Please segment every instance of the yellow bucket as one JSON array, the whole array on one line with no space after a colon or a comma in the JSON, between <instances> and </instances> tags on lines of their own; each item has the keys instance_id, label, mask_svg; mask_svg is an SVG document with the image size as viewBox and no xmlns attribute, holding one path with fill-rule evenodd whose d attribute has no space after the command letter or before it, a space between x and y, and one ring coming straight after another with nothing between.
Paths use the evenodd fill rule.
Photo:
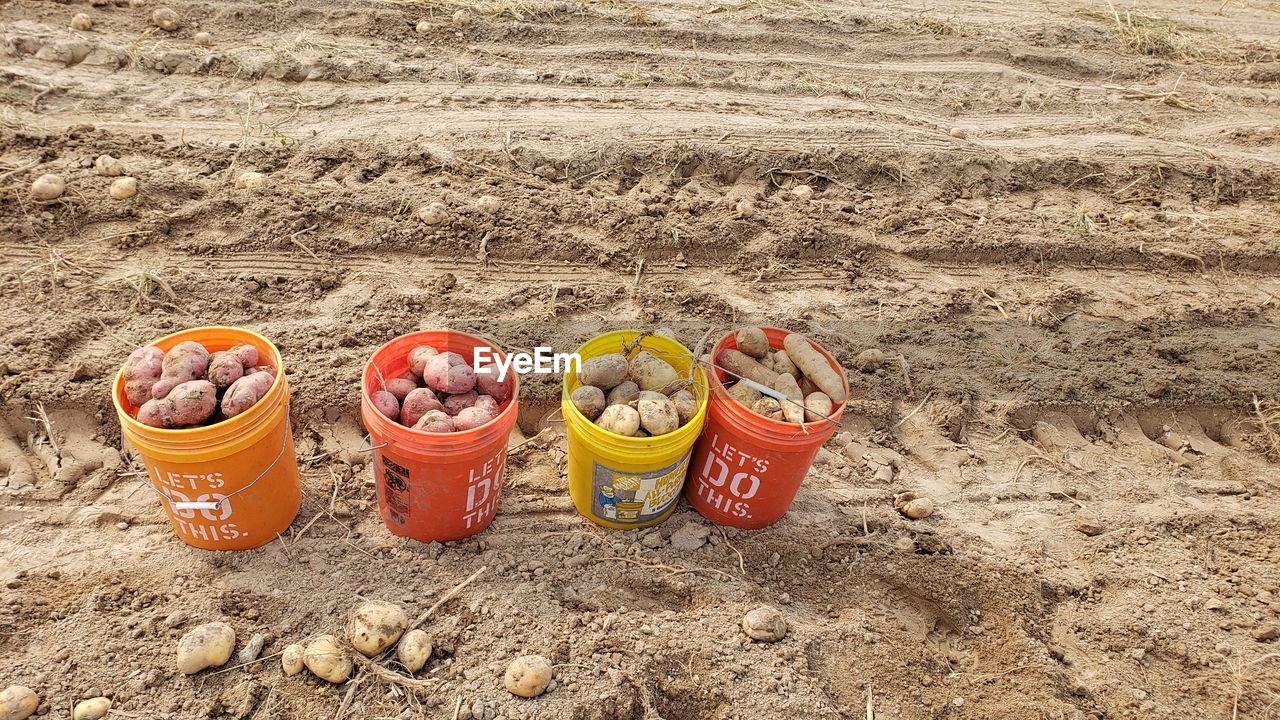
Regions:
<instances>
[{"instance_id":1,"label":"yellow bucket","mask_svg":"<svg viewBox=\"0 0 1280 720\"><path fill-rule=\"evenodd\" d=\"M698 409L691 421L674 432L651 438L630 438L607 432L582 415L570 401L570 396L580 385L575 372L564 373L562 403L568 438L568 478L570 493L578 512L601 526L617 529L637 529L653 526L666 520L677 506L687 473L691 450L703 427L709 393L708 381L702 369L695 368L691 390L698 402ZM669 363L682 377L687 375L692 364L691 353L675 340L659 336L643 337L628 358L645 349ZM635 330L621 330L599 335L576 349L582 361L600 355L623 352L627 345L643 334Z\"/></svg>"}]
</instances>

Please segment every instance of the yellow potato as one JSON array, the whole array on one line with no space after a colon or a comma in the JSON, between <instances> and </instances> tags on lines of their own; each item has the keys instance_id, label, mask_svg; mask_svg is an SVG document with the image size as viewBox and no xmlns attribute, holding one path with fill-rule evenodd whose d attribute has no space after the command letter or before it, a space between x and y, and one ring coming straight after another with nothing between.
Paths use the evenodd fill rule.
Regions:
<instances>
[{"instance_id":1,"label":"yellow potato","mask_svg":"<svg viewBox=\"0 0 1280 720\"><path fill-rule=\"evenodd\" d=\"M606 399L606 406L620 404L627 404L638 396L640 391L638 385L634 382L630 380L625 380L608 392Z\"/></svg>"},{"instance_id":2,"label":"yellow potato","mask_svg":"<svg viewBox=\"0 0 1280 720\"><path fill-rule=\"evenodd\" d=\"M410 620L400 607L391 603L382 601L369 601L358 607L352 615L347 626L347 637L356 650L369 657L377 655L394 645L408 627Z\"/></svg>"},{"instance_id":3,"label":"yellow potato","mask_svg":"<svg viewBox=\"0 0 1280 720\"><path fill-rule=\"evenodd\" d=\"M45 174L38 177L32 184L30 190L31 197L38 201L50 201L61 197L65 191L66 185L64 180L61 176L54 174Z\"/></svg>"},{"instance_id":4,"label":"yellow potato","mask_svg":"<svg viewBox=\"0 0 1280 720\"><path fill-rule=\"evenodd\" d=\"M520 697L531 698L541 695L546 689L552 678L553 670L551 663L547 658L539 655L525 655L517 658L510 663L504 675L504 685L508 691Z\"/></svg>"},{"instance_id":5,"label":"yellow potato","mask_svg":"<svg viewBox=\"0 0 1280 720\"><path fill-rule=\"evenodd\" d=\"M733 399L747 408L751 408L763 396L759 391L743 382L737 382L728 389L728 395Z\"/></svg>"},{"instance_id":6,"label":"yellow potato","mask_svg":"<svg viewBox=\"0 0 1280 720\"><path fill-rule=\"evenodd\" d=\"M267 183L267 176L261 172L251 171L240 173L235 182L235 188L240 189L260 189L265 187Z\"/></svg>"},{"instance_id":7,"label":"yellow potato","mask_svg":"<svg viewBox=\"0 0 1280 720\"><path fill-rule=\"evenodd\" d=\"M640 425L641 419L637 410L626 405L613 405L606 408L596 421L596 425L612 433L629 437L634 436Z\"/></svg>"},{"instance_id":8,"label":"yellow potato","mask_svg":"<svg viewBox=\"0 0 1280 720\"><path fill-rule=\"evenodd\" d=\"M582 362L578 372L578 379L580 384L594 386L604 391L608 391L622 383L627 378L628 370L628 364L625 356L619 353L614 353L588 358Z\"/></svg>"},{"instance_id":9,"label":"yellow potato","mask_svg":"<svg viewBox=\"0 0 1280 720\"><path fill-rule=\"evenodd\" d=\"M86 700L77 703L72 712L72 720L99 720L106 717L112 705L112 701L104 696Z\"/></svg>"},{"instance_id":10,"label":"yellow potato","mask_svg":"<svg viewBox=\"0 0 1280 720\"><path fill-rule=\"evenodd\" d=\"M680 424L679 414L675 405L668 397L659 392L645 391L640 393L636 409L640 417L640 425L652 436L664 435L674 431L679 428Z\"/></svg>"},{"instance_id":11,"label":"yellow potato","mask_svg":"<svg viewBox=\"0 0 1280 720\"><path fill-rule=\"evenodd\" d=\"M638 385L641 390L651 390L658 391L680 379L673 366L650 352L646 350L640 352L630 361L629 370L630 376Z\"/></svg>"},{"instance_id":12,"label":"yellow potato","mask_svg":"<svg viewBox=\"0 0 1280 720\"><path fill-rule=\"evenodd\" d=\"M766 358L770 353L770 343L765 333L760 327L745 327L738 330L735 334L737 349L747 355L757 359Z\"/></svg>"},{"instance_id":13,"label":"yellow potato","mask_svg":"<svg viewBox=\"0 0 1280 720\"><path fill-rule=\"evenodd\" d=\"M0 720L24 720L34 714L39 705L39 697L28 687L15 685L6 688L0 692Z\"/></svg>"},{"instance_id":14,"label":"yellow potato","mask_svg":"<svg viewBox=\"0 0 1280 720\"><path fill-rule=\"evenodd\" d=\"M589 420L594 420L599 417L606 407L606 400L604 392L600 388L590 385L582 385L571 394L571 403Z\"/></svg>"},{"instance_id":15,"label":"yellow potato","mask_svg":"<svg viewBox=\"0 0 1280 720\"><path fill-rule=\"evenodd\" d=\"M416 673L425 665L432 655L433 647L426 632L419 629L414 629L405 633L398 643L397 650L397 657L402 665L411 673Z\"/></svg>"},{"instance_id":16,"label":"yellow potato","mask_svg":"<svg viewBox=\"0 0 1280 720\"><path fill-rule=\"evenodd\" d=\"M344 682L349 678L353 668L353 660L339 645L337 638L328 634L318 636L307 645L304 651L303 658L306 668L319 678L335 684Z\"/></svg>"},{"instance_id":17,"label":"yellow potato","mask_svg":"<svg viewBox=\"0 0 1280 720\"><path fill-rule=\"evenodd\" d=\"M687 424L697 412L698 408L698 404L694 396L691 391L685 389L674 393L670 398L674 404L678 413L680 426Z\"/></svg>"},{"instance_id":18,"label":"yellow potato","mask_svg":"<svg viewBox=\"0 0 1280 720\"><path fill-rule=\"evenodd\" d=\"M224 664L230 659L235 641L235 631L225 622L212 622L197 626L180 639L177 650L177 668L181 672L190 676L207 668L218 667Z\"/></svg>"},{"instance_id":19,"label":"yellow potato","mask_svg":"<svg viewBox=\"0 0 1280 720\"><path fill-rule=\"evenodd\" d=\"M294 676L301 672L304 668L304 648L298 644L290 644L283 651L281 658L282 671L287 676Z\"/></svg>"},{"instance_id":20,"label":"yellow potato","mask_svg":"<svg viewBox=\"0 0 1280 720\"><path fill-rule=\"evenodd\" d=\"M109 188L109 194L111 198L119 200L131 198L137 194L138 190L138 183L135 177L120 177L114 181Z\"/></svg>"},{"instance_id":21,"label":"yellow potato","mask_svg":"<svg viewBox=\"0 0 1280 720\"><path fill-rule=\"evenodd\" d=\"M111 177L126 175L126 169L123 163L116 158L108 154L104 154L97 157L94 162L94 168L97 175Z\"/></svg>"}]
</instances>

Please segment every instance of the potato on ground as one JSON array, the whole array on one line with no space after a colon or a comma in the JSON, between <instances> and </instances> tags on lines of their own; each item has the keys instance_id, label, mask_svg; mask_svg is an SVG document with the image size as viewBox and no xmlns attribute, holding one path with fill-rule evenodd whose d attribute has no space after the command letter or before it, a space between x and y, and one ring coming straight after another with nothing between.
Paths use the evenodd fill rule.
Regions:
<instances>
[{"instance_id":1,"label":"potato on ground","mask_svg":"<svg viewBox=\"0 0 1280 720\"><path fill-rule=\"evenodd\" d=\"M234 382L227 390L221 402L221 408L224 416L228 418L236 416L250 409L265 396L275 381L275 374L264 372L256 372L245 376Z\"/></svg>"},{"instance_id":2,"label":"potato on ground","mask_svg":"<svg viewBox=\"0 0 1280 720\"><path fill-rule=\"evenodd\" d=\"M469 392L475 388L476 380L473 368L465 362L461 355L451 352L431 357L424 367L423 375L425 384L433 390L449 394L459 394Z\"/></svg>"},{"instance_id":3,"label":"potato on ground","mask_svg":"<svg viewBox=\"0 0 1280 720\"><path fill-rule=\"evenodd\" d=\"M408 627L409 619L405 612L397 605L383 601L368 601L359 606L352 614L347 627L347 637L355 649L370 658L393 646Z\"/></svg>"},{"instance_id":4,"label":"potato on ground","mask_svg":"<svg viewBox=\"0 0 1280 720\"><path fill-rule=\"evenodd\" d=\"M799 370L836 404L843 404L847 398L844 386L843 373L832 367L826 357L813 346L808 338L802 335L793 333L784 337L784 347L789 357Z\"/></svg>"},{"instance_id":5,"label":"potato on ground","mask_svg":"<svg viewBox=\"0 0 1280 720\"><path fill-rule=\"evenodd\" d=\"M614 405L606 407L594 424L609 432L628 437L634 436L640 427L640 415L636 409L626 405Z\"/></svg>"},{"instance_id":6,"label":"potato on ground","mask_svg":"<svg viewBox=\"0 0 1280 720\"><path fill-rule=\"evenodd\" d=\"M162 428L178 428L195 426L204 423L212 417L217 407L217 391L213 384L205 380L194 380L178 384L165 398L148 400L138 411L137 420L146 425Z\"/></svg>"},{"instance_id":7,"label":"potato on ground","mask_svg":"<svg viewBox=\"0 0 1280 720\"><path fill-rule=\"evenodd\" d=\"M397 658L409 673L416 673L425 665L432 655L433 647L426 632L419 629L411 629L403 635L397 645Z\"/></svg>"},{"instance_id":8,"label":"potato on ground","mask_svg":"<svg viewBox=\"0 0 1280 720\"><path fill-rule=\"evenodd\" d=\"M100 720L106 717L112 706L112 701L106 697L98 697L90 699L84 700L76 704L72 712L72 720Z\"/></svg>"},{"instance_id":9,"label":"potato on ground","mask_svg":"<svg viewBox=\"0 0 1280 720\"><path fill-rule=\"evenodd\" d=\"M545 691L553 676L553 667L548 659L540 655L525 655L517 658L510 663L504 675L504 686L509 692L520 697L531 698L539 696Z\"/></svg>"},{"instance_id":10,"label":"potato on ground","mask_svg":"<svg viewBox=\"0 0 1280 720\"><path fill-rule=\"evenodd\" d=\"M24 720L34 714L39 706L39 698L34 691L24 686L14 685L5 688L0 694L0 720Z\"/></svg>"},{"instance_id":11,"label":"potato on ground","mask_svg":"<svg viewBox=\"0 0 1280 720\"><path fill-rule=\"evenodd\" d=\"M606 407L606 398L604 393L600 388L589 385L583 385L574 390L570 397L571 402L578 411L589 420L594 421L599 417Z\"/></svg>"},{"instance_id":12,"label":"potato on ground","mask_svg":"<svg viewBox=\"0 0 1280 720\"><path fill-rule=\"evenodd\" d=\"M763 329L756 327L745 327L738 330L735 334L737 349L747 355L757 359L762 359L769 355L770 349L769 340Z\"/></svg>"},{"instance_id":13,"label":"potato on ground","mask_svg":"<svg viewBox=\"0 0 1280 720\"><path fill-rule=\"evenodd\" d=\"M298 644L289 644L282 653L281 658L282 671L287 676L294 676L301 672L304 668L304 647Z\"/></svg>"},{"instance_id":14,"label":"potato on ground","mask_svg":"<svg viewBox=\"0 0 1280 720\"><path fill-rule=\"evenodd\" d=\"M212 622L197 626L180 638L177 650L177 669L184 674L191 675L207 668L220 667L230 659L235 641L235 631L225 622Z\"/></svg>"},{"instance_id":15,"label":"potato on ground","mask_svg":"<svg viewBox=\"0 0 1280 720\"><path fill-rule=\"evenodd\" d=\"M152 397L156 399L164 398L178 385L204 376L208 368L210 357L208 351L199 343L192 341L184 341L175 346L166 353L162 365L162 375L152 388Z\"/></svg>"},{"instance_id":16,"label":"potato on ground","mask_svg":"<svg viewBox=\"0 0 1280 720\"><path fill-rule=\"evenodd\" d=\"M658 391L680 380L679 375L671 365L647 350L642 350L630 361L629 374L642 391L649 390Z\"/></svg>"},{"instance_id":17,"label":"potato on ground","mask_svg":"<svg viewBox=\"0 0 1280 720\"><path fill-rule=\"evenodd\" d=\"M151 398L151 389L161 376L164 357L164 351L154 346L149 346L135 349L126 361L123 371L126 398L134 407L139 407Z\"/></svg>"},{"instance_id":18,"label":"potato on ground","mask_svg":"<svg viewBox=\"0 0 1280 720\"><path fill-rule=\"evenodd\" d=\"M578 372L578 379L580 384L593 386L607 392L621 383L628 378L629 366L625 356L620 353L613 353L587 358L582 362Z\"/></svg>"},{"instance_id":19,"label":"potato on ground","mask_svg":"<svg viewBox=\"0 0 1280 720\"><path fill-rule=\"evenodd\" d=\"M317 637L306 646L303 653L304 666L318 677L333 684L345 682L350 676L353 669L353 661L334 636L326 634Z\"/></svg>"},{"instance_id":20,"label":"potato on ground","mask_svg":"<svg viewBox=\"0 0 1280 720\"><path fill-rule=\"evenodd\" d=\"M394 420L400 417L400 405L394 395L387 391L383 390L374 391L370 396L371 402L377 410L387 418Z\"/></svg>"},{"instance_id":21,"label":"potato on ground","mask_svg":"<svg viewBox=\"0 0 1280 720\"><path fill-rule=\"evenodd\" d=\"M680 425L679 415L675 405L668 397L659 392L643 391L638 398L636 409L640 417L640 425L652 436L665 435L678 429Z\"/></svg>"},{"instance_id":22,"label":"potato on ground","mask_svg":"<svg viewBox=\"0 0 1280 720\"><path fill-rule=\"evenodd\" d=\"M444 411L444 406L430 388L416 388L405 396L404 400L399 409L399 423L409 427L415 426L421 417L431 410Z\"/></svg>"},{"instance_id":23,"label":"potato on ground","mask_svg":"<svg viewBox=\"0 0 1280 720\"><path fill-rule=\"evenodd\" d=\"M31 185L30 192L32 199L39 201L52 201L62 196L65 191L66 185L62 177L55 174L45 174L38 177Z\"/></svg>"}]
</instances>

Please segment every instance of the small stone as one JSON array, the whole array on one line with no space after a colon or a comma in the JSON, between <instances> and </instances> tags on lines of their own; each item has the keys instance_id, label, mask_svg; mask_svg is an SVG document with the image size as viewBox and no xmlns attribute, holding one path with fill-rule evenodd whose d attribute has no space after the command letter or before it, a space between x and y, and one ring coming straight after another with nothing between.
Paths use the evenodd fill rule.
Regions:
<instances>
[{"instance_id":1,"label":"small stone","mask_svg":"<svg viewBox=\"0 0 1280 720\"><path fill-rule=\"evenodd\" d=\"M181 19L179 15L171 9L162 7L157 9L153 12L152 19L153 23L161 29L168 31L173 31L181 27Z\"/></svg>"},{"instance_id":2,"label":"small stone","mask_svg":"<svg viewBox=\"0 0 1280 720\"><path fill-rule=\"evenodd\" d=\"M86 13L76 13L71 20L70 26L73 30L82 31L90 31L93 27L93 21Z\"/></svg>"},{"instance_id":3,"label":"small stone","mask_svg":"<svg viewBox=\"0 0 1280 720\"><path fill-rule=\"evenodd\" d=\"M776 642L784 638L788 631L788 624L782 613L772 606L762 605L749 612L743 617L742 624L743 631L753 640L764 642Z\"/></svg>"},{"instance_id":4,"label":"small stone","mask_svg":"<svg viewBox=\"0 0 1280 720\"><path fill-rule=\"evenodd\" d=\"M805 202L811 200L814 194L814 189L810 186L802 183L791 188L790 192L796 199Z\"/></svg>"},{"instance_id":5,"label":"small stone","mask_svg":"<svg viewBox=\"0 0 1280 720\"><path fill-rule=\"evenodd\" d=\"M948 133L951 137L959 139L967 138L969 134L969 129L962 127L952 127Z\"/></svg>"},{"instance_id":6,"label":"small stone","mask_svg":"<svg viewBox=\"0 0 1280 720\"><path fill-rule=\"evenodd\" d=\"M260 633L255 633L237 655L237 661L242 664L252 662L257 660L262 651L265 644L265 637Z\"/></svg>"},{"instance_id":7,"label":"small stone","mask_svg":"<svg viewBox=\"0 0 1280 720\"><path fill-rule=\"evenodd\" d=\"M193 38L193 42L198 46L207 48L214 46L214 39L210 32L202 31L196 33Z\"/></svg>"},{"instance_id":8,"label":"small stone","mask_svg":"<svg viewBox=\"0 0 1280 720\"><path fill-rule=\"evenodd\" d=\"M1105 531L1104 525L1097 519L1093 517L1082 513L1077 513L1073 520L1073 524L1076 530L1088 536L1092 537L1100 535Z\"/></svg>"},{"instance_id":9,"label":"small stone","mask_svg":"<svg viewBox=\"0 0 1280 720\"><path fill-rule=\"evenodd\" d=\"M116 523L116 528L121 531L128 530L130 526L128 522L123 520Z\"/></svg>"},{"instance_id":10,"label":"small stone","mask_svg":"<svg viewBox=\"0 0 1280 720\"><path fill-rule=\"evenodd\" d=\"M1273 624L1265 624L1250 631L1251 637L1258 642L1269 642L1280 638L1280 626Z\"/></svg>"},{"instance_id":11,"label":"small stone","mask_svg":"<svg viewBox=\"0 0 1280 720\"><path fill-rule=\"evenodd\" d=\"M710 532L709 528L699 522L690 521L670 535L670 542L673 549L685 552L692 552L702 547L707 541Z\"/></svg>"}]
</instances>

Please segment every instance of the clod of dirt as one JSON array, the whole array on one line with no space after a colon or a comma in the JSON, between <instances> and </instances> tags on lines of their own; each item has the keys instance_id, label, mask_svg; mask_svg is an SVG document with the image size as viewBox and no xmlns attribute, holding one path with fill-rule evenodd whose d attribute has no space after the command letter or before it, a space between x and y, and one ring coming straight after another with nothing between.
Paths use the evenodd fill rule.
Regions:
<instances>
[{"instance_id":1,"label":"clod of dirt","mask_svg":"<svg viewBox=\"0 0 1280 720\"><path fill-rule=\"evenodd\" d=\"M753 201L747 197L738 201L736 205L734 214L736 218L749 218L755 215L756 211L756 207Z\"/></svg>"},{"instance_id":2,"label":"clod of dirt","mask_svg":"<svg viewBox=\"0 0 1280 720\"><path fill-rule=\"evenodd\" d=\"M1250 636L1255 640L1259 642L1270 642L1280 638L1280 626L1273 624L1266 624L1250 630Z\"/></svg>"},{"instance_id":3,"label":"clod of dirt","mask_svg":"<svg viewBox=\"0 0 1280 720\"><path fill-rule=\"evenodd\" d=\"M158 27L163 30L172 31L179 29L182 24L180 16L172 9L162 7L155 10L152 15L152 22Z\"/></svg>"},{"instance_id":4,"label":"clod of dirt","mask_svg":"<svg viewBox=\"0 0 1280 720\"><path fill-rule=\"evenodd\" d=\"M419 20L415 26L415 31L419 34L426 34L430 32L432 28L432 24L427 20Z\"/></svg>"},{"instance_id":5,"label":"clod of dirt","mask_svg":"<svg viewBox=\"0 0 1280 720\"><path fill-rule=\"evenodd\" d=\"M0 692L0 720L24 720L35 712L39 704L39 697L29 687L13 685Z\"/></svg>"},{"instance_id":6,"label":"clod of dirt","mask_svg":"<svg viewBox=\"0 0 1280 720\"><path fill-rule=\"evenodd\" d=\"M1097 519L1089 515L1081 513L1075 516L1073 522L1075 529L1084 534L1091 537L1102 534L1105 530L1104 525Z\"/></svg>"},{"instance_id":7,"label":"clod of dirt","mask_svg":"<svg viewBox=\"0 0 1280 720\"><path fill-rule=\"evenodd\" d=\"M543 694L552 678L553 670L550 660L540 655L527 655L516 658L508 665L504 677L504 687L513 694L521 697L532 698Z\"/></svg>"},{"instance_id":8,"label":"clod of dirt","mask_svg":"<svg viewBox=\"0 0 1280 720\"><path fill-rule=\"evenodd\" d=\"M447 210L441 203L433 203L422 208L418 212L418 218L427 225L436 225L444 223L447 218Z\"/></svg>"},{"instance_id":9,"label":"clod of dirt","mask_svg":"<svg viewBox=\"0 0 1280 720\"><path fill-rule=\"evenodd\" d=\"M882 366L885 361L885 356L883 352L877 348L871 348L861 352L854 360L854 365L860 372L872 372Z\"/></svg>"},{"instance_id":10,"label":"clod of dirt","mask_svg":"<svg viewBox=\"0 0 1280 720\"><path fill-rule=\"evenodd\" d=\"M370 601L359 606L353 613L348 623L347 632L348 639L356 650L369 657L377 655L394 645L409 625L409 619L403 610L397 605L383 601Z\"/></svg>"},{"instance_id":11,"label":"clod of dirt","mask_svg":"<svg viewBox=\"0 0 1280 720\"><path fill-rule=\"evenodd\" d=\"M225 622L212 622L200 625L187 633L179 640L177 652L177 668L181 672L190 676L207 668L218 667L224 664L230 659L235 641L235 631Z\"/></svg>"},{"instance_id":12,"label":"clod of dirt","mask_svg":"<svg viewBox=\"0 0 1280 720\"><path fill-rule=\"evenodd\" d=\"M235 181L235 187L238 189L260 189L265 187L267 182L267 176L261 172L251 171L247 171L240 174Z\"/></svg>"},{"instance_id":13,"label":"clod of dirt","mask_svg":"<svg viewBox=\"0 0 1280 720\"><path fill-rule=\"evenodd\" d=\"M72 712L72 720L99 720L106 717L112 705L112 701L108 698L104 697L97 697L77 703Z\"/></svg>"},{"instance_id":14,"label":"clod of dirt","mask_svg":"<svg viewBox=\"0 0 1280 720\"><path fill-rule=\"evenodd\" d=\"M904 516L910 519L923 519L932 515L936 508L934 501L927 497L914 492L905 492L895 496L895 508Z\"/></svg>"},{"instance_id":15,"label":"clod of dirt","mask_svg":"<svg viewBox=\"0 0 1280 720\"><path fill-rule=\"evenodd\" d=\"M212 47L214 44L214 39L210 32L202 31L195 34L193 41L197 46L204 47Z\"/></svg>"},{"instance_id":16,"label":"clod of dirt","mask_svg":"<svg viewBox=\"0 0 1280 720\"><path fill-rule=\"evenodd\" d=\"M458 9L453 15L451 19L454 26L458 28L468 27L473 22L473 15L468 9Z\"/></svg>"},{"instance_id":17,"label":"clod of dirt","mask_svg":"<svg viewBox=\"0 0 1280 720\"><path fill-rule=\"evenodd\" d=\"M802 184L794 186L790 190L791 194L797 199L804 202L811 200L814 194L813 188L808 185Z\"/></svg>"},{"instance_id":18,"label":"clod of dirt","mask_svg":"<svg viewBox=\"0 0 1280 720\"><path fill-rule=\"evenodd\" d=\"M304 649L301 645L295 644L289 644L283 651L281 657L281 664L283 673L287 676L294 676L301 672L304 668Z\"/></svg>"},{"instance_id":19,"label":"clod of dirt","mask_svg":"<svg viewBox=\"0 0 1280 720\"><path fill-rule=\"evenodd\" d=\"M30 192L33 199L39 201L49 201L61 197L65 190L65 182L61 176L54 174L45 174L40 176L32 183Z\"/></svg>"},{"instance_id":20,"label":"clod of dirt","mask_svg":"<svg viewBox=\"0 0 1280 720\"><path fill-rule=\"evenodd\" d=\"M121 177L113 181L109 189L109 194L111 198L118 200L123 200L136 196L138 189L138 184L136 178L130 177Z\"/></svg>"},{"instance_id":21,"label":"clod of dirt","mask_svg":"<svg viewBox=\"0 0 1280 720\"><path fill-rule=\"evenodd\" d=\"M971 133L970 129L963 127L954 127L949 130L949 135L954 138L961 139L967 138Z\"/></svg>"},{"instance_id":22,"label":"clod of dirt","mask_svg":"<svg viewBox=\"0 0 1280 720\"><path fill-rule=\"evenodd\" d=\"M694 551L702 547L707 541L709 534L709 528L697 522L689 522L670 535L670 542L673 549L688 552Z\"/></svg>"},{"instance_id":23,"label":"clod of dirt","mask_svg":"<svg viewBox=\"0 0 1280 720\"><path fill-rule=\"evenodd\" d=\"M1137 220L1137 214L1131 211L1122 214L1120 219L1123 224L1131 226L1136 224Z\"/></svg>"},{"instance_id":24,"label":"clod of dirt","mask_svg":"<svg viewBox=\"0 0 1280 720\"><path fill-rule=\"evenodd\" d=\"M421 669L431 657L433 648L427 633L419 629L414 629L405 633L397 645L397 657L401 664L411 673L415 673Z\"/></svg>"},{"instance_id":25,"label":"clod of dirt","mask_svg":"<svg viewBox=\"0 0 1280 720\"><path fill-rule=\"evenodd\" d=\"M118 159L108 154L104 154L97 157L94 162L94 169L97 175L108 177L116 177L126 174L126 169L124 163Z\"/></svg>"},{"instance_id":26,"label":"clod of dirt","mask_svg":"<svg viewBox=\"0 0 1280 720\"><path fill-rule=\"evenodd\" d=\"M353 661L339 645L337 638L328 634L319 636L306 646L303 655L303 661L308 670L320 678L334 684L345 682L349 677L353 668Z\"/></svg>"},{"instance_id":27,"label":"clod of dirt","mask_svg":"<svg viewBox=\"0 0 1280 720\"><path fill-rule=\"evenodd\" d=\"M252 662L258 659L262 651L265 644L265 636L260 633L255 633L237 655L237 662L242 664Z\"/></svg>"},{"instance_id":28,"label":"clod of dirt","mask_svg":"<svg viewBox=\"0 0 1280 720\"><path fill-rule=\"evenodd\" d=\"M77 13L73 17L70 23L71 29L79 31L88 31L92 29L93 25L93 21L87 14L81 13Z\"/></svg>"},{"instance_id":29,"label":"clod of dirt","mask_svg":"<svg viewBox=\"0 0 1280 720\"><path fill-rule=\"evenodd\" d=\"M786 619L777 608L767 605L762 605L750 611L743 617L742 624L743 631L754 641L767 642L776 642L782 640L788 632L788 624Z\"/></svg>"}]
</instances>

